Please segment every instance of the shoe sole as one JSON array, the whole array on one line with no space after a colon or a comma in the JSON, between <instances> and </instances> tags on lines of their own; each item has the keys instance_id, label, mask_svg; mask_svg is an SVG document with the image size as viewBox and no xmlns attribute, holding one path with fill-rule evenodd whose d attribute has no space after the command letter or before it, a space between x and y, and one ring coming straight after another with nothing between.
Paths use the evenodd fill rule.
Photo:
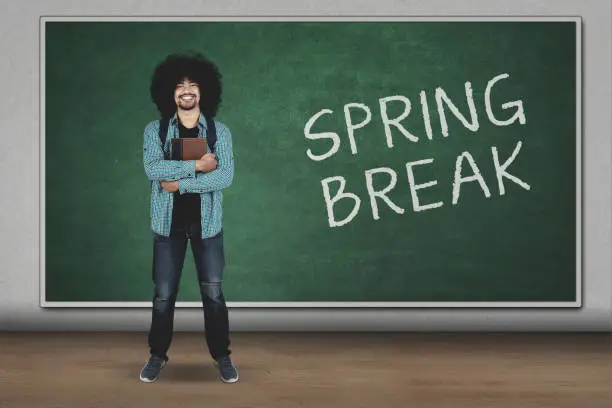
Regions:
<instances>
[{"instance_id":1,"label":"shoe sole","mask_svg":"<svg viewBox=\"0 0 612 408\"><path fill-rule=\"evenodd\" d=\"M238 382L239 378L238 376L235 378L227 380L222 377L219 377L219 378L222 382L227 384L234 383Z\"/></svg>"},{"instance_id":2,"label":"shoe sole","mask_svg":"<svg viewBox=\"0 0 612 408\"><path fill-rule=\"evenodd\" d=\"M142 382L148 383L152 383L158 380L159 379L159 375L153 379L143 378L141 373L139 377ZM165 366L165 362L163 362L160 370L160 375L161 373L161 369ZM146 367L146 364L145 365ZM143 368L144 370L144 367Z\"/></svg>"}]
</instances>

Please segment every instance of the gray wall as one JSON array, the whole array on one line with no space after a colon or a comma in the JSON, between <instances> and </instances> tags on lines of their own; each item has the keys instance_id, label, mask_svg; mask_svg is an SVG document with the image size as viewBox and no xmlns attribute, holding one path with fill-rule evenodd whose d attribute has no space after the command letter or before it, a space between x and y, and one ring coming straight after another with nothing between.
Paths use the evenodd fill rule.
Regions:
<instances>
[{"instance_id":1,"label":"gray wall","mask_svg":"<svg viewBox=\"0 0 612 408\"><path fill-rule=\"evenodd\" d=\"M219 15L249 16L260 15L322 15L345 14L368 16L384 15L429 16L580 16L583 20L583 85L584 107L583 183L584 285L582 309L513 310L453 309L358 310L284 309L232 309L231 322L233 330L548 330L609 330L612 323L611 222L611 79L611 31L612 9L610 1L543 0L474 0L458 2L452 0L418 1L409 0L347 1L305 0L296 5L280 0L257 2L230 0L215 2L107 0L97 3L72 0L57 0L50 3L26 1L4 3L0 30L2 63L0 69L2 89L0 169L3 181L0 201L0 330L144 330L148 328L150 313L147 309L39 309L39 254L38 247L39 175L38 24L40 15L138 16L174 15ZM176 316L176 330L199 330L204 325L199 309L179 309Z\"/></svg>"}]
</instances>

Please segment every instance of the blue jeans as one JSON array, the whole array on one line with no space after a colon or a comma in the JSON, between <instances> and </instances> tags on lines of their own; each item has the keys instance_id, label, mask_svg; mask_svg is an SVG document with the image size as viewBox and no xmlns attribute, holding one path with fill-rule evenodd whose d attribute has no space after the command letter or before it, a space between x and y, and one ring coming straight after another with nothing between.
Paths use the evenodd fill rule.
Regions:
<instances>
[{"instance_id":1,"label":"blue jeans","mask_svg":"<svg viewBox=\"0 0 612 408\"><path fill-rule=\"evenodd\" d=\"M201 228L199 222L174 224L169 238L154 233L153 242L153 281L155 286L153 302L152 319L148 339L151 354L167 359L167 353L172 340L175 304L177 297L188 241L193 252L204 313L205 337L210 354L215 360L230 354L228 311L221 287L225 260L223 246L223 231L211 238L201 239Z\"/></svg>"}]
</instances>

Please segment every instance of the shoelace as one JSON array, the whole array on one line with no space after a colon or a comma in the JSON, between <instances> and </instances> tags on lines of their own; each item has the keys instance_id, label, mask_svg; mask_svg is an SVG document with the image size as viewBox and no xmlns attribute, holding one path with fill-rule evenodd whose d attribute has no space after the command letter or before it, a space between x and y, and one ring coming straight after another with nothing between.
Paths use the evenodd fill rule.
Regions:
<instances>
[{"instance_id":1,"label":"shoelace","mask_svg":"<svg viewBox=\"0 0 612 408\"><path fill-rule=\"evenodd\" d=\"M163 362L163 360L159 358L151 358L147 363L147 369L157 369L161 367Z\"/></svg>"},{"instance_id":2,"label":"shoelace","mask_svg":"<svg viewBox=\"0 0 612 408\"><path fill-rule=\"evenodd\" d=\"M230 359L228 358L224 358L220 361L220 365L222 368L231 369L233 370L233 365Z\"/></svg>"}]
</instances>

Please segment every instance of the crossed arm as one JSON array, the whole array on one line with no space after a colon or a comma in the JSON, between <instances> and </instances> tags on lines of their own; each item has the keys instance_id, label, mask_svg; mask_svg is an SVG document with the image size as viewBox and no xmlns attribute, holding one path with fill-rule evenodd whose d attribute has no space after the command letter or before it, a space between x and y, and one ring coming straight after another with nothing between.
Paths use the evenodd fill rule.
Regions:
<instances>
[{"instance_id":1,"label":"crossed arm","mask_svg":"<svg viewBox=\"0 0 612 408\"><path fill-rule=\"evenodd\" d=\"M163 188L169 192L178 191L182 194L187 193L202 193L222 190L230 186L233 180L234 168L234 160L231 134L228 128L222 125L217 127L216 156L208 153L199 160L185 161L165 160L161 144L158 136L159 122L152 122L145 129L144 136L143 159L146 175L150 180L160 182Z\"/></svg>"}]
</instances>

